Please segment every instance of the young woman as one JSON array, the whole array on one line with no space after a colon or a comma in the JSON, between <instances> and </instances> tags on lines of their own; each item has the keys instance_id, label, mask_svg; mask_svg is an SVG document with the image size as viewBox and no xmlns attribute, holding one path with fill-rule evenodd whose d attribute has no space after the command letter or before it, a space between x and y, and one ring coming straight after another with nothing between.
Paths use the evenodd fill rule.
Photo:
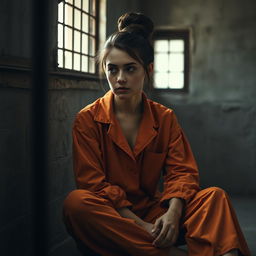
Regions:
<instances>
[{"instance_id":1,"label":"young woman","mask_svg":"<svg viewBox=\"0 0 256 256\"><path fill-rule=\"evenodd\" d=\"M100 63L106 75L110 89L104 96L87 106L78 113L73 126L74 166L75 177L78 189L70 193L64 203L64 217L67 228L77 242L103 256L186 256L221 256L250 255L248 248L227 195L222 189L216 187L200 190L198 180L198 169L188 142L172 110L148 99L143 90L143 86L150 81L153 70L153 50L150 39L153 31L153 23L148 17L137 13L128 13L120 17L118 21L118 31L108 39L100 56ZM158 183L162 172L164 179L164 189L162 193L158 189ZM185 240L188 252L177 247Z\"/></svg>"}]
</instances>

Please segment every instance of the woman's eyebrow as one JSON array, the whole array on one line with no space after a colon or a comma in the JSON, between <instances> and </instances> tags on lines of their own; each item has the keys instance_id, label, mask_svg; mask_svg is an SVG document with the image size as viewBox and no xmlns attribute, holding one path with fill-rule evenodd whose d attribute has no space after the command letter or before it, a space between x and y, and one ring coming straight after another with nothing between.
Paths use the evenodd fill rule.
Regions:
<instances>
[{"instance_id":1,"label":"woman's eyebrow","mask_svg":"<svg viewBox=\"0 0 256 256\"><path fill-rule=\"evenodd\" d=\"M135 65L138 63L132 62L128 63L127 63L122 66L125 66ZM117 64L109 63L108 62L107 66L119 66Z\"/></svg>"},{"instance_id":2,"label":"woman's eyebrow","mask_svg":"<svg viewBox=\"0 0 256 256\"><path fill-rule=\"evenodd\" d=\"M135 62L131 62L131 63L124 64L124 66L136 65L136 63Z\"/></svg>"}]
</instances>

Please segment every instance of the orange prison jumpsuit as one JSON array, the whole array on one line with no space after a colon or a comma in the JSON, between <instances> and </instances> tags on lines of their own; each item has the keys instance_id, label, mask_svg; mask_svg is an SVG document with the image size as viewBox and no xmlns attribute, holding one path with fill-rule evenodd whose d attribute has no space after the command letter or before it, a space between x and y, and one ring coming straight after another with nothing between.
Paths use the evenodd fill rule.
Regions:
<instances>
[{"instance_id":1,"label":"orange prison jumpsuit","mask_svg":"<svg viewBox=\"0 0 256 256\"><path fill-rule=\"evenodd\" d=\"M116 210L117 208L128 207L143 220L153 223L166 212L168 200L174 197L182 198L185 202L184 214L181 220L181 228L186 230L185 238L190 256L215 256L223 254L234 248L239 248L243 256L249 256L250 253L227 195L222 189L213 187L201 191L198 184L198 169L188 142L178 123L173 111L157 103L150 100L143 94L143 115L139 129L135 147L131 150L114 115L113 108L113 94L110 90L105 96L97 100L80 111L74 121L73 134L74 171L78 189L69 194L64 203L64 218L67 228L74 238L93 250L103 256L168 256L168 248L157 248L152 245L153 237L131 219L121 217ZM158 182L162 171L164 178L164 190L161 194L158 189Z\"/></svg>"}]
</instances>

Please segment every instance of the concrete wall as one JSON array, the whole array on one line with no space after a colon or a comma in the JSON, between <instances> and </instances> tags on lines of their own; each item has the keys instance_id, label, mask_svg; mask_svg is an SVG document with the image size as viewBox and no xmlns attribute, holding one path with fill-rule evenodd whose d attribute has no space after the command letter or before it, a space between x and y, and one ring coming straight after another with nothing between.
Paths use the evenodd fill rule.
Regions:
<instances>
[{"instance_id":1,"label":"concrete wall","mask_svg":"<svg viewBox=\"0 0 256 256\"><path fill-rule=\"evenodd\" d=\"M0 52L1 56L15 56L28 58L30 55L30 48L31 46L30 41L31 9L30 0L16 1L1 0L0 17L0 27L1 35L0 48Z\"/></svg>"},{"instance_id":2,"label":"concrete wall","mask_svg":"<svg viewBox=\"0 0 256 256\"><path fill-rule=\"evenodd\" d=\"M1 38L0 43L0 170L1 174L0 185L0 254L4 256L35 256L32 252L32 192L32 171L30 167L31 163L31 121L30 117L31 85L30 69L31 59L31 26L32 14L31 1L13 1L1 0L0 19ZM49 116L49 170L48 174L49 180L48 194L49 224L49 230L48 234L49 246L48 251L50 256L80 255L77 251L74 243L66 231L62 219L62 207L63 201L67 194L75 188L72 166L72 145L71 130L74 116L81 108L90 103L103 94L98 84L95 80L69 76L56 75L54 67L56 43L57 1L51 1L50 42L50 63Z\"/></svg>"},{"instance_id":3,"label":"concrete wall","mask_svg":"<svg viewBox=\"0 0 256 256\"><path fill-rule=\"evenodd\" d=\"M152 18L157 28L180 27L186 27L192 29L191 42L191 59L189 93L184 95L169 93L156 92L151 96L156 100L174 109L190 141L200 168L201 176L201 183L203 187L212 185L221 186L229 192L235 194L256 194L256 178L255 174L256 166L256 107L255 103L256 89L256 76L255 72L256 60L256 35L255 30L256 24L255 1L251 0L240 1L236 0L208 0L204 1L198 0L191 1L181 0L162 0L156 1L150 0L143 2L143 12Z\"/></svg>"},{"instance_id":4,"label":"concrete wall","mask_svg":"<svg viewBox=\"0 0 256 256\"><path fill-rule=\"evenodd\" d=\"M135 11L137 12L142 10L142 6L143 2L138 0L124 0L120 1L116 0L107 0L107 35L109 35L116 31L117 29L117 21L119 17L123 14L127 12L131 12Z\"/></svg>"},{"instance_id":5,"label":"concrete wall","mask_svg":"<svg viewBox=\"0 0 256 256\"><path fill-rule=\"evenodd\" d=\"M19 255L20 251L24 251L25 255L29 253L30 248L27 245L31 239L31 198L30 181L31 175L29 167L30 158L28 153L29 151L29 121L28 112L29 92L21 89L14 89L10 90L2 87L0 90L0 166L1 173L0 186L0 202L1 206L0 213L0 251L2 255L9 255L6 253L10 252L10 255ZM21 235L20 230L25 231Z\"/></svg>"}]
</instances>

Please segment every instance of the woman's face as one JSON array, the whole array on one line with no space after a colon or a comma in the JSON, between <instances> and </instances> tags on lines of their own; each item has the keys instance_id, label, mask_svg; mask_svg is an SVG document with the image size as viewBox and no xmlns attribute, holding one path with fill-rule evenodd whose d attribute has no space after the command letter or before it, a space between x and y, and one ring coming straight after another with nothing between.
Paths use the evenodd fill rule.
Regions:
<instances>
[{"instance_id":1,"label":"woman's face","mask_svg":"<svg viewBox=\"0 0 256 256\"><path fill-rule=\"evenodd\" d=\"M106 75L110 88L116 96L123 98L128 98L137 95L141 95L143 88L146 73L142 65L138 61L134 59L124 51L120 50L116 48L110 49L110 51L106 59L106 63L105 70Z\"/></svg>"}]
</instances>

